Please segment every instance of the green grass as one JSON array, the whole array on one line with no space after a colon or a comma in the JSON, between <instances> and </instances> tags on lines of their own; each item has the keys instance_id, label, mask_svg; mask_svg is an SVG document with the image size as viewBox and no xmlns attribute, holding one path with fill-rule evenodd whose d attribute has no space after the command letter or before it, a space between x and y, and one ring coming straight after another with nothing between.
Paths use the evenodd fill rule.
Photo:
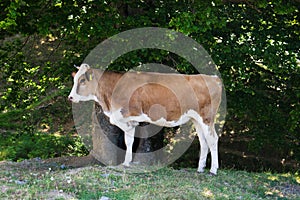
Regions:
<instances>
[{"instance_id":1,"label":"green grass","mask_svg":"<svg viewBox=\"0 0 300 200\"><path fill-rule=\"evenodd\" d=\"M0 163L0 199L99 199L104 196L114 199L148 199L253 199L300 199L300 178L298 174L251 173L243 171L237 171L220 169L218 176L211 176L206 173L201 174L196 173L196 169L188 169L176 170L169 168L165 168L148 173L143 173L135 174L113 168L94 166L72 169L62 170L52 165L47 165L40 161L36 161L32 166L25 163Z\"/></svg>"}]
</instances>

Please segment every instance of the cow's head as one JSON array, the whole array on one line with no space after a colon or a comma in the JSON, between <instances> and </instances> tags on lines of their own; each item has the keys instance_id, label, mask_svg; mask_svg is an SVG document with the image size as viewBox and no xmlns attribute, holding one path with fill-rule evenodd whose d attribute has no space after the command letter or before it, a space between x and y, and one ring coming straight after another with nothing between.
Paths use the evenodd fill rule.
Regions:
<instances>
[{"instance_id":1,"label":"cow's head","mask_svg":"<svg viewBox=\"0 0 300 200\"><path fill-rule=\"evenodd\" d=\"M83 64L79 67L77 67L78 71L77 73L73 73L74 80L74 84L68 98L71 102L77 103L80 101L86 101L93 100L98 102L98 98L96 96L97 81L95 77L94 73L90 66L86 64Z\"/></svg>"}]
</instances>

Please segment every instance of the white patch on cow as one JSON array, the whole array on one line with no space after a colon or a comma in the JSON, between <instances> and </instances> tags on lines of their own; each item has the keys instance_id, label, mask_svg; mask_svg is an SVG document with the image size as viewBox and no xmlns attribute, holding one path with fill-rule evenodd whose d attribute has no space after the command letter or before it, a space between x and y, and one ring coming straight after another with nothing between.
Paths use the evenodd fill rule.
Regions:
<instances>
[{"instance_id":1,"label":"white patch on cow","mask_svg":"<svg viewBox=\"0 0 300 200\"><path fill-rule=\"evenodd\" d=\"M193 110L189 110L181 116L178 120L174 121L168 121L164 118L163 117L158 120L154 121L146 114L142 113L141 115L137 116L132 116L124 118L121 112L122 108L112 112L104 112L104 114L110 118L110 122L115 125L124 124L137 125L137 123L141 122L145 122L165 127L172 127L179 126L186 123L190 120L192 119L197 121L202 126L207 126L203 121L202 117L195 111Z\"/></svg>"},{"instance_id":2,"label":"white patch on cow","mask_svg":"<svg viewBox=\"0 0 300 200\"><path fill-rule=\"evenodd\" d=\"M178 120L174 121L168 121L164 118L163 117L158 120L154 121L152 121L150 117L144 113L139 116L132 116L122 119L125 121L133 121L142 122L146 122L160 126L168 127L172 127L179 126L186 123L191 119L193 119L199 121L199 123L203 123L202 117L195 111L193 110L189 110L181 116Z\"/></svg>"},{"instance_id":3,"label":"white patch on cow","mask_svg":"<svg viewBox=\"0 0 300 200\"><path fill-rule=\"evenodd\" d=\"M78 95L75 91L75 93L69 95L72 96L72 101L73 103L77 103L81 101L88 101L92 100L98 102L99 104L99 102L98 98L94 95L90 95L86 96Z\"/></svg>"},{"instance_id":4,"label":"white patch on cow","mask_svg":"<svg viewBox=\"0 0 300 200\"><path fill-rule=\"evenodd\" d=\"M111 112L103 111L103 112L106 116L110 118L111 116Z\"/></svg>"}]
</instances>

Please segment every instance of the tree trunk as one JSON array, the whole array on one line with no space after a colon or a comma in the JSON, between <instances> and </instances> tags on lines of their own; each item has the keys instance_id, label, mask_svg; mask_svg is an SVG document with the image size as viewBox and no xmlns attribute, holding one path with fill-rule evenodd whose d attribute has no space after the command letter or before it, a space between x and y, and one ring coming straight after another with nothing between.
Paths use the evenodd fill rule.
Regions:
<instances>
[{"instance_id":1,"label":"tree trunk","mask_svg":"<svg viewBox=\"0 0 300 200\"><path fill-rule=\"evenodd\" d=\"M110 124L109 119L101 110L101 109L97 104L96 107L94 116L92 140L93 144L93 148L90 153L96 159L103 164L108 165L119 165L124 161L126 148L124 140L124 135L123 131L116 126ZM148 129L144 126L140 126L136 127L136 131L134 143L133 148L134 155L133 162L148 165L158 162L158 155L153 151L155 151L163 147L163 129L159 130L159 132L153 136L149 138L149 130L153 130L153 127L148 127L153 125L147 125Z\"/></svg>"}]
</instances>

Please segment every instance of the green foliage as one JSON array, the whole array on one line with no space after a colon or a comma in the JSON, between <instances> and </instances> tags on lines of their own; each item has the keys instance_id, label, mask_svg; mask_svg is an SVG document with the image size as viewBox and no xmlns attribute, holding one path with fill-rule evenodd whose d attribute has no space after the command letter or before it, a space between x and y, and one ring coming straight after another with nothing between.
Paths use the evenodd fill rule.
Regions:
<instances>
[{"instance_id":1,"label":"green foliage","mask_svg":"<svg viewBox=\"0 0 300 200\"><path fill-rule=\"evenodd\" d=\"M65 104L66 100L62 99L60 95L66 95L66 90L62 90L62 91L54 93L48 97L34 104L32 104L25 109L21 109L21 108L0 114L1 135L0 142L0 160L12 160L17 161L30 158L49 158L67 155L78 155L76 156L84 155L88 153L79 136L75 135L73 127L63 127L62 124L69 123L69 119L71 119L71 113L70 104Z\"/></svg>"},{"instance_id":2,"label":"green foliage","mask_svg":"<svg viewBox=\"0 0 300 200\"><path fill-rule=\"evenodd\" d=\"M82 143L79 143L79 138L71 135L66 128L62 128L57 122L61 120L62 123L66 123L65 121L71 113L69 106L65 107L62 100L59 96L63 95L67 92L63 89L62 91L56 92L34 104L31 105L24 109L21 108L4 113L1 113L0 120L1 127L6 129L8 132L3 132L0 141L1 145L0 154L0 160L10 159L11 160L22 160L28 158L36 158L34 157L46 158L67 155L81 155L86 153Z\"/></svg>"},{"instance_id":3,"label":"green foliage","mask_svg":"<svg viewBox=\"0 0 300 200\"><path fill-rule=\"evenodd\" d=\"M4 11L4 15L6 15L7 16L3 19L5 20L0 21L0 30L2 29L8 31L11 29L15 29L15 28L17 25L16 20L20 15L20 13L18 11L23 2L21 1L9 1L1 3L1 7L2 7L6 8L2 11Z\"/></svg>"},{"instance_id":4,"label":"green foliage","mask_svg":"<svg viewBox=\"0 0 300 200\"><path fill-rule=\"evenodd\" d=\"M258 1L259 6L246 4L223 4L207 7L197 4L194 12L189 11L180 13L170 21L170 25L176 29L194 38L204 45L209 52L220 69L227 93L228 108L227 123L225 127L225 133L242 134L248 134L256 139L248 144L252 151L259 152L262 146L271 145L280 150L283 157L289 158L291 152L298 152L291 157L300 159L300 153L296 150L299 143L299 82L300 78L299 53L299 29L299 22L296 17L299 11L295 5L275 2Z\"/></svg>"},{"instance_id":5,"label":"green foliage","mask_svg":"<svg viewBox=\"0 0 300 200\"><path fill-rule=\"evenodd\" d=\"M51 158L60 156L65 155L81 155L86 154L86 149L82 145L82 143L78 143L79 139L70 135L66 135L62 136L52 134L38 133L32 134L27 132L15 134L9 132L2 135L0 142L1 146L0 151L0 160L7 160L19 161L24 159L39 158Z\"/></svg>"}]
</instances>

